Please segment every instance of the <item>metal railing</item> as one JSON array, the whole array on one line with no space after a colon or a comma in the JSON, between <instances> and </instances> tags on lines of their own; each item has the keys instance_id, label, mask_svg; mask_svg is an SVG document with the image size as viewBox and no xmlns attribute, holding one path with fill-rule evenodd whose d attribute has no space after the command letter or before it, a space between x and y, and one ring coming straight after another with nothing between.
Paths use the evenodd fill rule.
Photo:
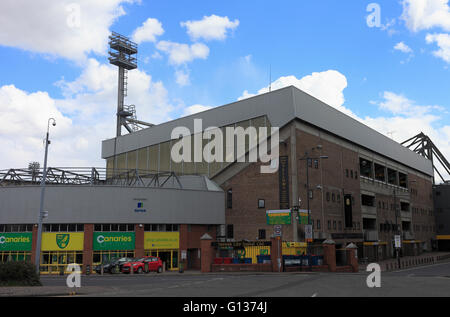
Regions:
<instances>
[{"instance_id":1,"label":"metal railing","mask_svg":"<svg viewBox=\"0 0 450 317\"><path fill-rule=\"evenodd\" d=\"M172 187L183 188L179 178L174 172L157 172L148 170L132 169L120 169L92 168L74 167L70 168L51 167L47 168L46 184L53 185L111 185L133 187L163 187L172 185ZM27 168L0 170L0 186L14 186L39 185L43 177L43 168L37 168L33 169Z\"/></svg>"}]
</instances>

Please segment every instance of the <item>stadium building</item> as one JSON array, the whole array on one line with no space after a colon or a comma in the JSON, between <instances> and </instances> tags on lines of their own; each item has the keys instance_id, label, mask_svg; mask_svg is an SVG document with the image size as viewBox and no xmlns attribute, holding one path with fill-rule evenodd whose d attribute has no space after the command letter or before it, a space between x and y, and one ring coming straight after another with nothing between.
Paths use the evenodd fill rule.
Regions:
<instances>
[{"instance_id":1,"label":"stadium building","mask_svg":"<svg viewBox=\"0 0 450 317\"><path fill-rule=\"evenodd\" d=\"M274 233L274 225L268 225L267 210L288 211L291 218L282 228L283 241L300 242L305 241L305 225L295 210L309 208L313 234L313 243L333 238L338 249L352 242L359 246L358 257L377 260L394 256L394 235L401 235L403 256L431 250L436 231L432 197L433 167L431 161L425 158L298 89L292 86L230 104L103 141L102 156L106 161L106 168L86 171L49 169L45 205L49 217L45 219L40 267L43 272L55 271L69 262L92 266L111 256L130 256L157 255L165 261L168 269L177 269L181 260L190 268L199 268L201 255L199 248L201 236L206 232L215 239L231 241L252 240L268 241ZM35 250L41 174L26 169L14 170L2 171L0 193L0 260L33 258ZM224 154L234 152L232 157L224 158L223 162L173 162L170 151L180 140L171 138L172 131L179 126L195 132L195 119L201 119L203 128L215 127L225 132L227 127L241 127L249 133L245 143L246 160L239 163L235 151L227 151L226 132L223 147ZM268 163L248 161L254 136L248 127L279 128L279 157ZM260 173L263 164L275 168L274 173ZM190 135L192 147L197 135ZM202 139L204 147L210 140Z\"/></svg>"}]
</instances>

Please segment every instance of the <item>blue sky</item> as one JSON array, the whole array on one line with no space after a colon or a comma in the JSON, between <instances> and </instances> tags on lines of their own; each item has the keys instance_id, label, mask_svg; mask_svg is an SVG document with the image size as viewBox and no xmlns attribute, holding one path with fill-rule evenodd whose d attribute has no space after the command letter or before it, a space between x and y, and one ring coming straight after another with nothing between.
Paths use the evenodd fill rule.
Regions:
<instances>
[{"instance_id":1,"label":"blue sky","mask_svg":"<svg viewBox=\"0 0 450 317\"><path fill-rule=\"evenodd\" d=\"M105 49L108 32L115 31L131 37L151 18L154 26L141 29L147 39L139 40L139 69L130 73L128 101L136 104L138 117L157 124L202 109L221 105L262 92L269 83L269 69L272 69L273 87L278 88L292 83L386 135L389 131L396 141L401 141L423 130L450 156L449 92L448 81L450 74L450 12L447 0L361 1L291 1L237 0L217 1L205 0L183 1L119 0L97 1L78 0L55 2L48 0L30 2L6 0L0 4L0 22L8 27L0 29L0 53L2 70L0 80L0 117L3 122L14 115L14 126L0 129L0 144L14 147L15 153L0 159L0 169L41 159L41 140L46 128L46 115L58 116L61 123L55 131L53 165L103 165L100 155L100 140L114 136L115 88L114 67L109 66ZM198 45L203 49L198 55L186 56L176 62L170 60L170 52L175 53L175 44ZM367 9L372 2L379 8L380 25L368 26L367 16L379 12ZM79 9L80 25L67 27L67 19ZM186 21L191 21L197 28L190 31ZM218 34L210 33L215 24ZM75 4L75 12L66 8ZM176 74L185 76L181 82Z\"/></svg>"}]
</instances>

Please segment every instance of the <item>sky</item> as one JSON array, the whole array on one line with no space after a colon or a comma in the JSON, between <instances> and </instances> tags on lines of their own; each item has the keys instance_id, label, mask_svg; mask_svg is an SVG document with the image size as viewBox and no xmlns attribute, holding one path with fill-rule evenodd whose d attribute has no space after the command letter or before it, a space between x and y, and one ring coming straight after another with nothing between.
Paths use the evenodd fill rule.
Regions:
<instances>
[{"instance_id":1,"label":"sky","mask_svg":"<svg viewBox=\"0 0 450 317\"><path fill-rule=\"evenodd\" d=\"M428 134L445 155L450 159L450 100L449 96L450 60L450 9L448 0L316 1L281 0L276 2L263 0L195 0L191 1L171 0L1 0L0 9L0 169L27 167L31 161L43 162L47 118L54 117L58 125L50 129L51 140L49 166L105 167L105 162L101 158L101 141L115 136L115 114L117 107L117 68L108 62L108 36L112 30L129 37L139 45L138 69L129 72L127 104L135 104L138 119L156 124L267 92L270 82L272 90L292 85L299 88L398 142L403 141L421 132Z\"/></svg>"}]
</instances>

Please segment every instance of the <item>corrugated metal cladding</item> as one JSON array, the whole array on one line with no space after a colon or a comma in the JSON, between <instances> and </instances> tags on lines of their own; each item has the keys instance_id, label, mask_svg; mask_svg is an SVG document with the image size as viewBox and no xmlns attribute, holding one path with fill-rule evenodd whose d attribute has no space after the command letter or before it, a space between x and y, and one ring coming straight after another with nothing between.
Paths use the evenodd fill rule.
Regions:
<instances>
[{"instance_id":1,"label":"corrugated metal cladding","mask_svg":"<svg viewBox=\"0 0 450 317\"><path fill-rule=\"evenodd\" d=\"M431 176L433 175L433 169L430 161L406 148L396 142L313 97L294 87L290 86L285 88L199 113L155 126L135 133L122 136L117 139L116 150L117 154L133 151L138 149L170 140L171 131L176 127L183 126L194 132L194 119L200 117L203 121L203 128L212 127L220 127L246 120L266 115L273 127L282 127L292 120L297 118L349 141ZM115 139L110 139L102 142L102 158L113 157Z\"/></svg>"},{"instance_id":2,"label":"corrugated metal cladding","mask_svg":"<svg viewBox=\"0 0 450 317\"><path fill-rule=\"evenodd\" d=\"M170 224L225 224L224 193L220 190L197 190L166 188L155 188L104 186L56 186L48 185L46 190L45 203L44 209L48 211L49 217L45 219L45 223L145 223ZM0 224L21 224L36 223L39 208L40 186L7 186L1 188L0 193L1 208L0 219Z\"/></svg>"}]
</instances>

